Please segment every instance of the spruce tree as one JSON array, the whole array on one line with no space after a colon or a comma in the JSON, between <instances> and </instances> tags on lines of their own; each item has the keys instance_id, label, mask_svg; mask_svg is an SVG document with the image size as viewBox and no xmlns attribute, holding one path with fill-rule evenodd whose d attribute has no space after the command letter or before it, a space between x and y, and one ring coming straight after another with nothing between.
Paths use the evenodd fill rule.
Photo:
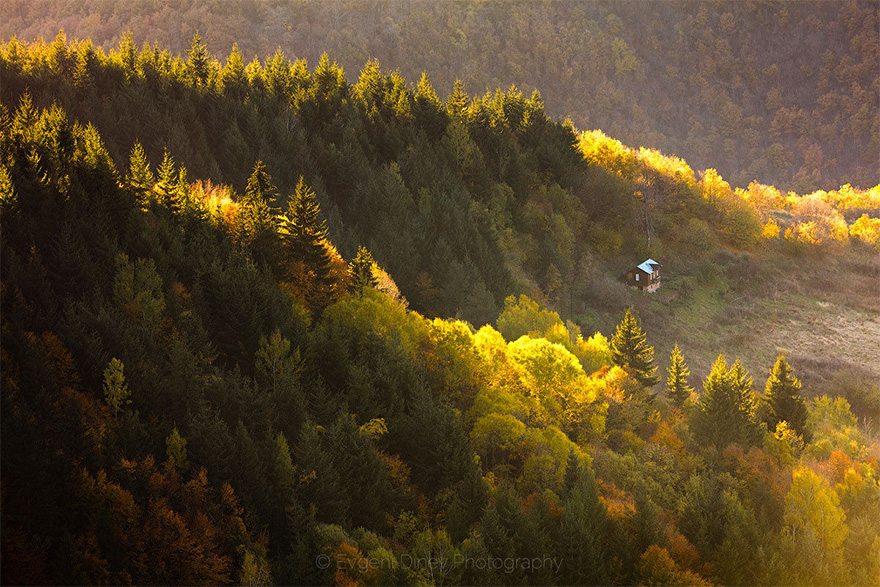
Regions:
<instances>
[{"instance_id":1,"label":"spruce tree","mask_svg":"<svg viewBox=\"0 0 880 587\"><path fill-rule=\"evenodd\" d=\"M375 275L374 271L375 263L371 254L366 247L361 246L356 256L350 264L350 271L352 279L352 283L355 291L362 292L363 288L372 287L374 288L378 286L378 280Z\"/></svg>"},{"instance_id":2,"label":"spruce tree","mask_svg":"<svg viewBox=\"0 0 880 587\"><path fill-rule=\"evenodd\" d=\"M245 200L250 203L251 202L255 205L263 205L270 207L277 204L277 189L273 184L271 179L262 160L258 160L255 164L252 172L247 181L245 192Z\"/></svg>"},{"instance_id":3,"label":"spruce tree","mask_svg":"<svg viewBox=\"0 0 880 587\"><path fill-rule=\"evenodd\" d=\"M270 206L270 200L274 200L276 193L276 189L262 161L258 160L255 164L254 169L247 182L244 198L241 207L239 229L240 239L249 244L257 261L265 263L274 269L276 268L277 250L276 244L277 234L276 218Z\"/></svg>"},{"instance_id":4,"label":"spruce tree","mask_svg":"<svg viewBox=\"0 0 880 587\"><path fill-rule=\"evenodd\" d=\"M667 370L668 374L666 389L668 395L676 407L681 408L686 400L689 398L693 388L688 385L689 370L683 356L676 343L670 357L670 365Z\"/></svg>"},{"instance_id":5,"label":"spruce tree","mask_svg":"<svg viewBox=\"0 0 880 587\"><path fill-rule=\"evenodd\" d=\"M175 468L181 471L184 471L189 468L189 464L186 447L187 443L186 439L181 436L176 426L166 439L166 453L167 459L166 464L168 468Z\"/></svg>"},{"instance_id":6,"label":"spruce tree","mask_svg":"<svg viewBox=\"0 0 880 587\"><path fill-rule=\"evenodd\" d=\"M245 72L244 57L236 42L233 46L225 65L220 73L220 84L224 93L234 98L239 99L243 98L246 94L248 87L248 81Z\"/></svg>"},{"instance_id":7,"label":"spruce tree","mask_svg":"<svg viewBox=\"0 0 880 587\"><path fill-rule=\"evenodd\" d=\"M126 405L130 403L130 399L131 393L125 381L123 370L123 363L114 357L109 363L103 374L104 378L104 392L105 400L108 406L113 411L114 419L117 419L119 411Z\"/></svg>"},{"instance_id":8,"label":"spruce tree","mask_svg":"<svg viewBox=\"0 0 880 587\"><path fill-rule=\"evenodd\" d=\"M470 102L470 98L464 89L464 85L462 81L457 79L454 85L453 92L447 99L447 110L451 116L458 118L463 117L466 113Z\"/></svg>"},{"instance_id":9,"label":"spruce tree","mask_svg":"<svg viewBox=\"0 0 880 587\"><path fill-rule=\"evenodd\" d=\"M287 214L282 219L282 234L288 253L292 260L302 262L317 285L329 285L330 281L331 256L327 248L328 237L326 223L320 216L320 208L314 192L307 186L301 176L294 196L290 202Z\"/></svg>"},{"instance_id":10,"label":"spruce tree","mask_svg":"<svg viewBox=\"0 0 880 587\"><path fill-rule=\"evenodd\" d=\"M793 370L785 359L784 355L780 355L770 372L765 389L765 400L767 409L766 418L766 424L771 432L775 430L778 423L784 421L808 442L806 426L807 418L807 411L804 400L801 394L801 383L793 374Z\"/></svg>"},{"instance_id":11,"label":"spruce tree","mask_svg":"<svg viewBox=\"0 0 880 587\"><path fill-rule=\"evenodd\" d=\"M128 184L136 193L140 203L146 203L146 196L153 187L155 179L140 141L136 141L131 151L130 158L129 171L126 180Z\"/></svg>"},{"instance_id":12,"label":"spruce tree","mask_svg":"<svg viewBox=\"0 0 880 587\"><path fill-rule=\"evenodd\" d=\"M198 33L196 33L192 40L190 50L188 51L187 72L194 84L198 86L206 86L210 77L210 56Z\"/></svg>"},{"instance_id":13,"label":"spruce tree","mask_svg":"<svg viewBox=\"0 0 880 587\"><path fill-rule=\"evenodd\" d=\"M659 382L659 378L656 373L657 369L654 363L654 348L646 344L646 336L642 331L636 318L631 310L627 310L611 342L611 350L613 363L627 370L644 386L652 386Z\"/></svg>"},{"instance_id":14,"label":"spruce tree","mask_svg":"<svg viewBox=\"0 0 880 587\"><path fill-rule=\"evenodd\" d=\"M579 460L573 449L571 450L568 457L565 470L563 482L562 496L566 498L569 496L578 482L581 473Z\"/></svg>"},{"instance_id":15,"label":"spruce tree","mask_svg":"<svg viewBox=\"0 0 880 587\"><path fill-rule=\"evenodd\" d=\"M754 417L754 400L751 388L752 379L738 361L729 370L723 357L719 356L704 384L704 391L699 403L699 410L695 416L694 431L698 440L705 444L714 446L720 450L732 443L747 447L759 441L761 431Z\"/></svg>"},{"instance_id":16,"label":"spruce tree","mask_svg":"<svg viewBox=\"0 0 880 587\"><path fill-rule=\"evenodd\" d=\"M159 203L167 206L171 201L173 197L173 192L176 186L176 174L175 163L169 151L166 149L163 156L163 160L158 169L158 177L155 189L159 199Z\"/></svg>"}]
</instances>

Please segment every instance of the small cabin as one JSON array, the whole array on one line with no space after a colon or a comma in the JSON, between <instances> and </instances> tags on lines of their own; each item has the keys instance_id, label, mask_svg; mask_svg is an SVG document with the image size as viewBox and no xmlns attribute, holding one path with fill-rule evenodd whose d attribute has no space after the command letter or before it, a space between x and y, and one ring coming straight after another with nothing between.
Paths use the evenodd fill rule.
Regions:
<instances>
[{"instance_id":1,"label":"small cabin","mask_svg":"<svg viewBox=\"0 0 880 587\"><path fill-rule=\"evenodd\" d=\"M640 291L655 292L660 286L660 272L661 264L651 259L648 259L627 272L627 284L632 287L637 287Z\"/></svg>"}]
</instances>

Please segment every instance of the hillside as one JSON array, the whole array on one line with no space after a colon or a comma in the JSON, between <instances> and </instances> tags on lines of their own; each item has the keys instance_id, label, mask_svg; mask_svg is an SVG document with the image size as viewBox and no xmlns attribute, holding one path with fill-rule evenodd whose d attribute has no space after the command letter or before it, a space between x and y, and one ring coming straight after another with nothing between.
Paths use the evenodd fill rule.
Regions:
<instances>
[{"instance_id":1,"label":"hillside","mask_svg":"<svg viewBox=\"0 0 880 587\"><path fill-rule=\"evenodd\" d=\"M236 41L247 61L282 50L289 58L304 58L314 65L325 50L337 59L352 83L368 59L376 57L387 70L399 69L405 78L415 80L426 71L440 93L450 93L457 78L474 94L515 85L528 96L535 87L541 90L551 117L569 116L579 129L601 129L629 145L643 145L682 156L698 169L714 167L736 185L745 186L753 180L802 193L850 184L866 188L877 184L880 153L880 49L876 1L726 2L670 1L658 2L390 2L386 0L329 1L237 0L213 3L188 0L172 3L138 0L121 3L73 0L7 0L0 8L0 39L51 40L62 27L71 37L88 38L107 51L117 46L128 29L137 46L147 42L182 54L197 31L216 55L226 56Z\"/></svg>"},{"instance_id":2,"label":"hillside","mask_svg":"<svg viewBox=\"0 0 880 587\"><path fill-rule=\"evenodd\" d=\"M880 452L877 371L869 353L880 340L876 286L880 273L880 186L787 194L759 182L733 187L713 168L696 172L682 159L577 129L548 115L541 94L496 90L472 97L459 85L441 100L426 75L416 84L369 61L354 84L326 54L312 67L278 53L248 65L237 50L221 64L195 35L184 58L160 47L138 50L128 36L110 53L60 35L51 44L10 42L0 47L0 240L2 400L2 576L9 584L470 584L690 584L875 584L880 582ZM619 275L647 255L664 260L664 287L651 297L626 288Z\"/></svg>"}]
</instances>

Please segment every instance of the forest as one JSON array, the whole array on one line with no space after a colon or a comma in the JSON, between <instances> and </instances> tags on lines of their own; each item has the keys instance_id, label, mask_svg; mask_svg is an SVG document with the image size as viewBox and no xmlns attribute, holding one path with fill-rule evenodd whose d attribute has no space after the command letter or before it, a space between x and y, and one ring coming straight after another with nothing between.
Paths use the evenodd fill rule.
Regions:
<instances>
[{"instance_id":1,"label":"forest","mask_svg":"<svg viewBox=\"0 0 880 587\"><path fill-rule=\"evenodd\" d=\"M550 585L863 585L880 583L880 374L871 355L880 333L880 186L876 177L798 192L755 181L729 183L715 167L694 170L685 160L649 147L631 147L601 130L585 131L547 112L540 90L494 89L471 96L457 79L442 99L427 73L411 79L368 58L354 80L325 52L310 63L274 49L252 60L236 45L220 59L196 33L182 53L156 44L135 45L133 31L108 50L59 31L52 42L9 39L0 47L0 250L2 581L7 584ZM830 306L851 318L845 362L821 362L833 353L721 337L739 325L767 338L789 301L805 312L797 329L832 341L817 312ZM654 298L626 289L620 274L649 256L661 260L670 277ZM745 312L741 299L766 302Z\"/></svg>"},{"instance_id":2,"label":"forest","mask_svg":"<svg viewBox=\"0 0 880 587\"><path fill-rule=\"evenodd\" d=\"M53 39L59 28L111 51L129 30L139 48L144 42L183 55L197 31L214 53L226 55L237 42L247 62L273 54L279 47L290 57L316 63L323 52L329 52L348 73L357 73L371 57L400 70L405 79L416 80L426 70L440 93L449 94L458 78L471 94L518 86L526 95L539 88L553 117L568 117L582 130L600 129L630 145L641 145L683 157L697 169L714 168L736 185L745 186L753 180L800 193L833 189L845 183L866 187L877 184L877 162L880 158L880 49L877 42L878 10L873 0L723 1L682 0L644 1L511 1L453 0L441 2L396 0L127 0L5 0L1 9L0 38Z\"/></svg>"}]
</instances>

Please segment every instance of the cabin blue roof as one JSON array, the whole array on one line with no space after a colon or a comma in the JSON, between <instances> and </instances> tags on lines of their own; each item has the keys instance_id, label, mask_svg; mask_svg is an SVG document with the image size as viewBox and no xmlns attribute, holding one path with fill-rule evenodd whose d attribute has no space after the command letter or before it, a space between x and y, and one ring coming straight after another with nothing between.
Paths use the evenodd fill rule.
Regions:
<instances>
[{"instance_id":1,"label":"cabin blue roof","mask_svg":"<svg viewBox=\"0 0 880 587\"><path fill-rule=\"evenodd\" d=\"M640 269L646 273L652 273L658 269L661 265L661 264L649 258L645 261L637 266L638 269Z\"/></svg>"}]
</instances>

